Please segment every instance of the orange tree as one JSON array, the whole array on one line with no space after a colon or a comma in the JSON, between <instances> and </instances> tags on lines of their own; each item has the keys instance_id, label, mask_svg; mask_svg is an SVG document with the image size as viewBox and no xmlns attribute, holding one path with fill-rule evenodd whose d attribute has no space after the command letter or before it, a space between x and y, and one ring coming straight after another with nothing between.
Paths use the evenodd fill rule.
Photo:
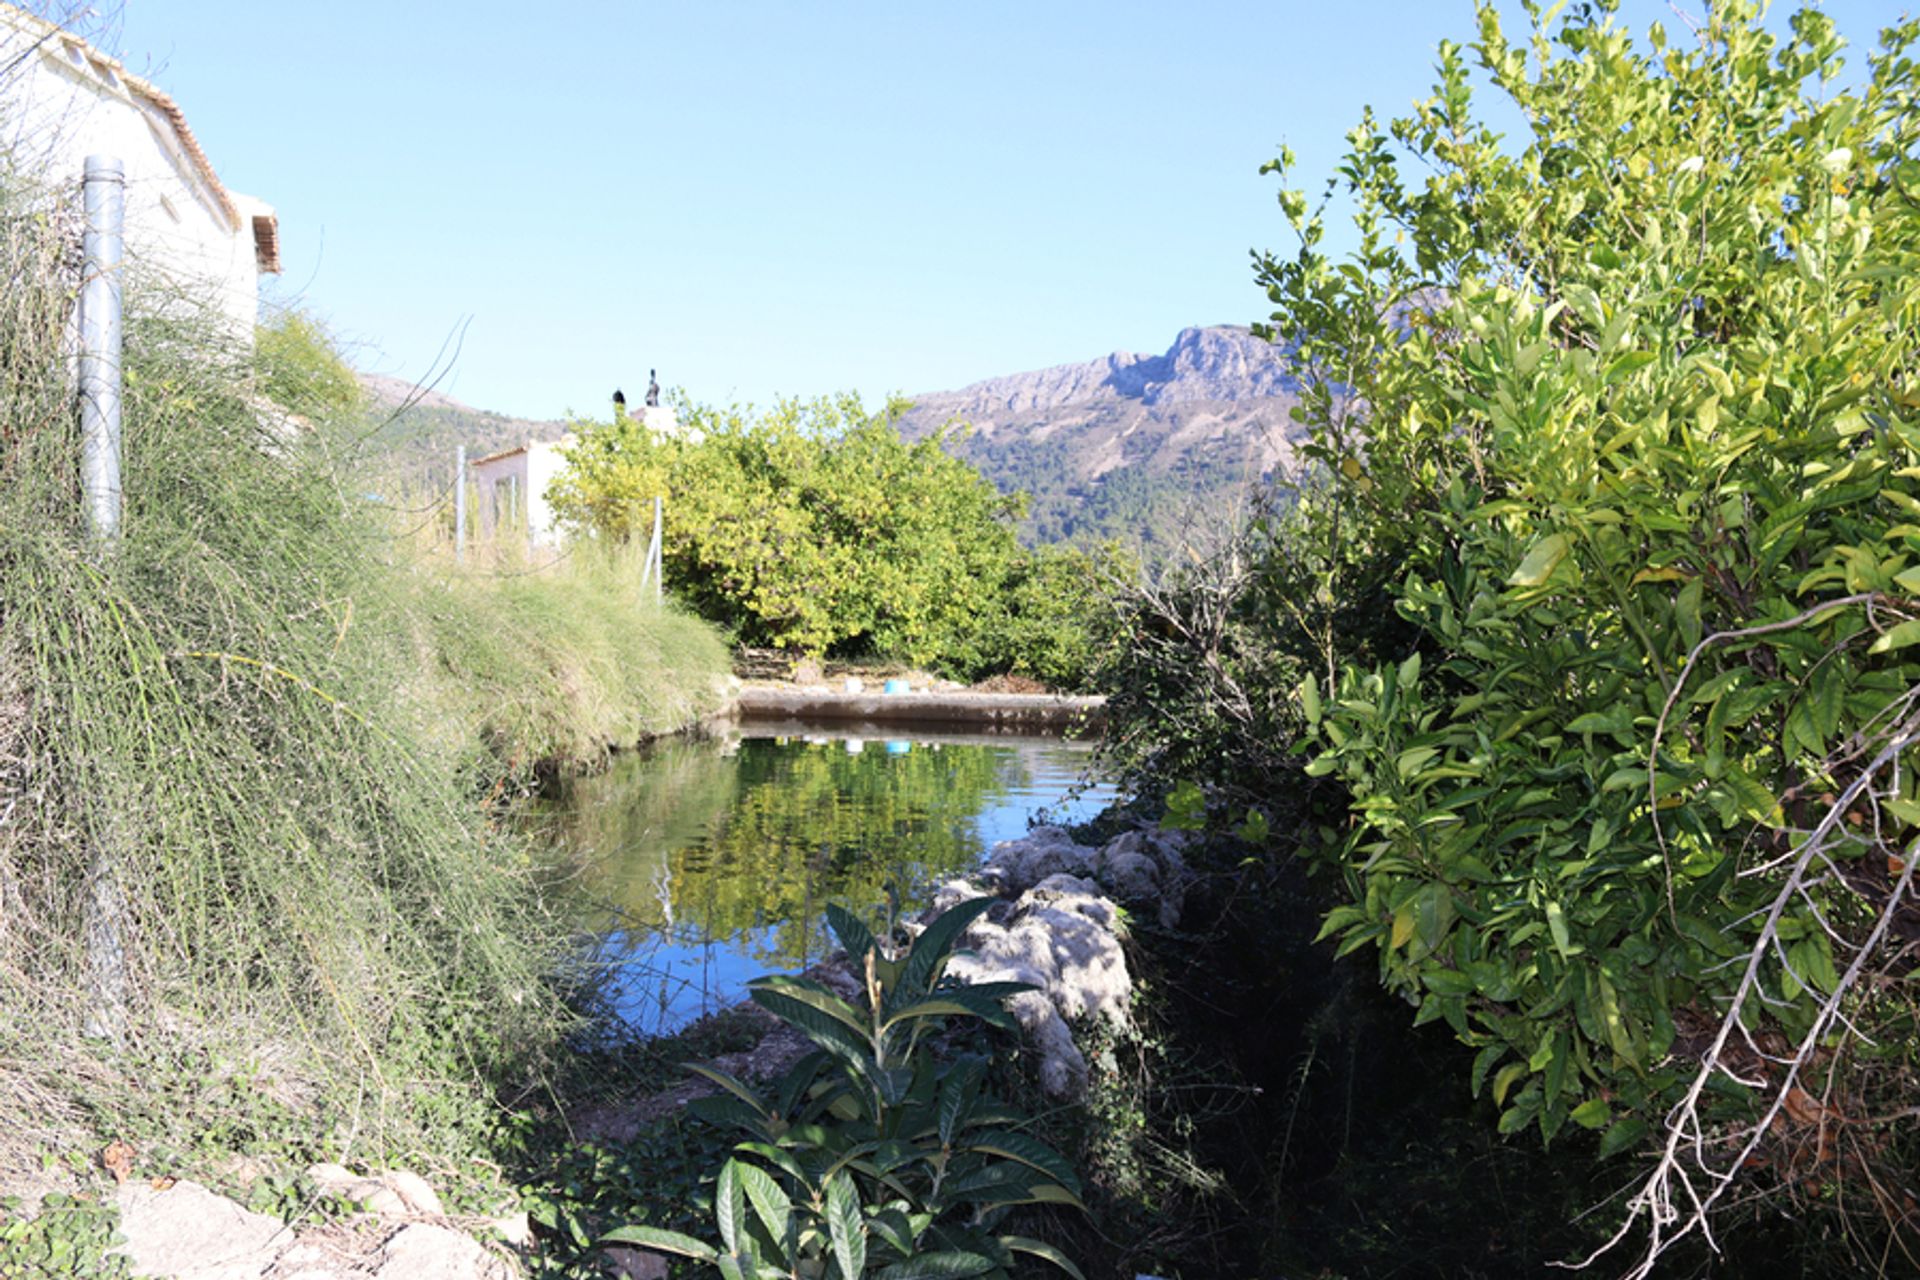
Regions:
<instances>
[{"instance_id":1,"label":"orange tree","mask_svg":"<svg viewBox=\"0 0 1920 1280\"><path fill-rule=\"evenodd\" d=\"M1393 661L1341 664L1337 645L1299 692L1310 774L1343 783L1346 808L1309 852L1339 885L1325 933L1377 957L1383 982L1478 1050L1471 1081L1498 1104L1502 1131L1596 1132L1599 1154L1645 1158L1617 1243L1634 1240L1642 1276L1676 1239L1708 1231L1730 1188L1771 1188L1880 1210L1898 1243L1915 1214L1889 1171L1912 1157L1894 1120L1920 1102L1912 858L1920 827L1920 370L1920 194L1912 23L1892 28L1852 88L1842 79L1841 40L1824 14L1806 9L1776 38L1748 0L1720 0L1692 39L1622 31L1608 2L1582 5L1557 25L1530 3L1531 33L1516 44L1484 3L1473 46L1442 45L1435 95L1389 126L1364 118L1330 190L1353 207L1358 248L1338 262L1323 247L1325 204L1282 191L1299 250L1259 260L1274 319L1316 377L1305 403L1324 486L1304 501L1293 533L1330 569L1390 550L1402 566L1396 605L1418 639ZM1475 118L1472 63L1526 122L1509 140Z\"/></svg>"},{"instance_id":2,"label":"orange tree","mask_svg":"<svg viewBox=\"0 0 1920 1280\"><path fill-rule=\"evenodd\" d=\"M973 467L945 452L942 433L908 443L895 427L902 401L869 415L855 395L809 401L783 400L767 412L682 405L680 428L671 435L656 433L634 418L584 426L550 498L561 516L604 537L645 537L655 494L667 498L665 561L668 584L701 614L734 629L743 640L816 652L869 652L969 673L992 669L1030 670L1043 678L1072 682L1086 661L1086 621L1097 603L1089 592L1095 562L1081 553L1022 550L1012 530L1025 498L1003 495Z\"/></svg>"}]
</instances>

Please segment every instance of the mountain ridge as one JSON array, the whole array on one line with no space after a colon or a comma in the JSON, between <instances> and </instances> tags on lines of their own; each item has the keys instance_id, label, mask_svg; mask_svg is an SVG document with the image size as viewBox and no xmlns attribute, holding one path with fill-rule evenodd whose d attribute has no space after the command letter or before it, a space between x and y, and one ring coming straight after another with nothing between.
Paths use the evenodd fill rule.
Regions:
<instances>
[{"instance_id":1,"label":"mountain ridge","mask_svg":"<svg viewBox=\"0 0 1920 1280\"><path fill-rule=\"evenodd\" d=\"M1102 358L986 379L956 390L920 395L899 425L909 439L925 438L957 420L969 425L945 437L946 448L979 468L1006 491L1023 490L1033 499L1025 533L1034 541L1088 541L1113 536L1150 545L1181 542L1184 530L1225 499L1243 497L1291 469L1305 428L1291 417L1301 389L1291 348L1261 340L1244 326L1214 325L1183 328L1163 354L1117 351Z\"/></svg>"}]
</instances>

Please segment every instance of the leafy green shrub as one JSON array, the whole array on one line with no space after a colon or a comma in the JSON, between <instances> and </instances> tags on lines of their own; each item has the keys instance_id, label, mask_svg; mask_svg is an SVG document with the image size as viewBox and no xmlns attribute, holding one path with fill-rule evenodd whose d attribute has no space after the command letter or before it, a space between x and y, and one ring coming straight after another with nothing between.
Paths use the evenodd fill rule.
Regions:
<instances>
[{"instance_id":1,"label":"leafy green shrub","mask_svg":"<svg viewBox=\"0 0 1920 1280\"><path fill-rule=\"evenodd\" d=\"M255 357L261 390L272 402L292 412L311 417L337 418L357 412L365 405L365 394L356 376L342 358L333 339L313 317L297 309L284 308L255 329Z\"/></svg>"},{"instance_id":2,"label":"leafy green shrub","mask_svg":"<svg viewBox=\"0 0 1920 1280\"><path fill-rule=\"evenodd\" d=\"M1055 1247L996 1230L1011 1209L1028 1204L1079 1205L1077 1177L1056 1152L1020 1130L1022 1119L983 1094L984 1062L975 1056L942 1061L931 1043L946 1019L960 1016L1011 1029L1002 1000L1032 988L1020 983L964 985L943 979L954 943L993 900L977 899L946 910L904 949L886 948L856 917L833 905L827 916L864 983L864 1007L856 1007L808 978L768 977L752 983L752 1000L803 1032L819 1048L778 1080L769 1099L723 1071L693 1067L726 1092L690 1104L699 1116L747 1136L718 1172L713 1215L722 1245L647 1226L628 1226L605 1235L602 1243L632 1243L714 1263L724 1277L807 1275L853 1280L872 1271L885 1280L915 1277L1006 1277L1017 1253L1045 1259L1077 1278L1080 1272Z\"/></svg>"},{"instance_id":3,"label":"leafy green shrub","mask_svg":"<svg viewBox=\"0 0 1920 1280\"><path fill-rule=\"evenodd\" d=\"M1903 956L1920 811L1913 780L1920 642L1920 433L1911 381L1920 362L1920 217L1913 23L1892 28L1859 89L1838 89L1841 44L1827 16L1803 10L1776 41L1748 3L1716 3L1694 49L1675 48L1655 26L1643 50L1594 5L1516 48L1482 5L1478 63L1529 122L1517 148L1475 120L1463 51L1443 45L1437 94L1386 130L1365 119L1340 170L1361 247L1338 267L1321 251L1322 221L1299 191L1280 197L1303 242L1295 258L1264 260L1276 321L1320 373L1312 452L1335 484L1347 536L1393 542L1404 562L1397 609L1419 631L1414 651L1303 682L1301 702L1319 753L1309 772L1339 778L1351 793L1349 830L1326 829L1316 855L1346 899L1325 921L1344 951L1375 947L1384 982L1479 1049L1472 1080L1502 1107L1501 1130L1597 1130L1601 1155L1653 1147L1652 1166L1628 1210L1647 1233L1639 1276L1676 1240L1702 1228L1729 1187L1757 1176L1813 1199L1869 1191L1898 1150L1881 1121L1920 1095L1920 1055ZM1393 143L1424 162L1423 182L1403 182Z\"/></svg>"}]
</instances>

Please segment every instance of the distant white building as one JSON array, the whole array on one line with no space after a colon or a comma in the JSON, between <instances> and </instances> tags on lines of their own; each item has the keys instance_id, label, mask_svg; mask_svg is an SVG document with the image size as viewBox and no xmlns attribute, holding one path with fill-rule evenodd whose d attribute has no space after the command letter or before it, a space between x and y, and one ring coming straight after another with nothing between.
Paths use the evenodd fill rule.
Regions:
<instances>
[{"instance_id":1,"label":"distant white building","mask_svg":"<svg viewBox=\"0 0 1920 1280\"><path fill-rule=\"evenodd\" d=\"M557 521L546 495L548 487L567 465L562 451L575 443L569 434L556 442L532 442L477 459L469 463L469 473L475 489L478 526L483 540L501 532L524 528L530 547L555 547L561 539Z\"/></svg>"},{"instance_id":2,"label":"distant white building","mask_svg":"<svg viewBox=\"0 0 1920 1280\"><path fill-rule=\"evenodd\" d=\"M0 1L0 167L34 182L74 192L75 206L86 156L105 155L122 160L126 175L126 245L130 267L229 318L237 336L251 342L257 318L259 277L280 271L278 227L274 210L263 201L228 190L221 182L178 106L169 96L75 36L12 5Z\"/></svg>"}]
</instances>

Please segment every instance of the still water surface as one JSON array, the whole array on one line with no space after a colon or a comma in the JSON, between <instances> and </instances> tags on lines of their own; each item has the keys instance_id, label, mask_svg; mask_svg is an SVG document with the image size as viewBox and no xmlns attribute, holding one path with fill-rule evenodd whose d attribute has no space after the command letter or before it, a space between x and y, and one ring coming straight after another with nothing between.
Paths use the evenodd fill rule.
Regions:
<instances>
[{"instance_id":1,"label":"still water surface","mask_svg":"<svg viewBox=\"0 0 1920 1280\"><path fill-rule=\"evenodd\" d=\"M610 989L622 1014L644 1032L662 1033L742 998L745 981L762 973L803 969L833 947L820 912L831 901L866 914L885 901L887 883L899 884L910 902L932 884L977 864L995 843L1022 835L1033 818L1081 822L1113 802L1113 787L1087 781L1091 744L1037 736L971 736L895 725L851 737L849 727L810 727L789 723L773 726L740 725L717 739L666 741L621 758L604 775L575 781L544 811L564 864L575 872L584 930L602 939L602 960L612 967Z\"/></svg>"}]
</instances>

